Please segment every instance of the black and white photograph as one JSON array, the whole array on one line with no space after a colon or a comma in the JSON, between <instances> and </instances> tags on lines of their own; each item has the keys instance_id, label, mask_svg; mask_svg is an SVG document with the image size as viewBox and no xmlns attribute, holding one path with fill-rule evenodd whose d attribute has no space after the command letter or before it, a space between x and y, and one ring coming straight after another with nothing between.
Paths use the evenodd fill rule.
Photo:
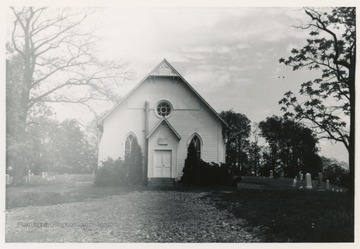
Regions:
<instances>
[{"instance_id":1,"label":"black and white photograph","mask_svg":"<svg viewBox=\"0 0 360 249\"><path fill-rule=\"evenodd\" d=\"M356 17L357 7L354 1L309 2L284 5L259 5L234 1L106 1L85 2L25 1L2 4L3 89L1 97L3 129L3 193L4 242L7 247L19 243L121 243L146 246L152 243L189 245L250 243L272 245L279 243L292 245L302 243L335 243L327 246L343 245L355 247L355 195L355 133Z\"/></svg>"}]
</instances>

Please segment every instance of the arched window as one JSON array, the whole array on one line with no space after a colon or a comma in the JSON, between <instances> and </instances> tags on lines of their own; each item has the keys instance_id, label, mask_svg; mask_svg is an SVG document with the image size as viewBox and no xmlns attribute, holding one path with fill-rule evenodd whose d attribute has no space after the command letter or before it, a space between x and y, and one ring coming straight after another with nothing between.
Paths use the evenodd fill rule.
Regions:
<instances>
[{"instance_id":1,"label":"arched window","mask_svg":"<svg viewBox=\"0 0 360 249\"><path fill-rule=\"evenodd\" d=\"M129 134L126 140L125 145L125 158L127 158L131 155L131 151L132 145L134 141L137 138L132 134L133 133Z\"/></svg>"},{"instance_id":2,"label":"arched window","mask_svg":"<svg viewBox=\"0 0 360 249\"><path fill-rule=\"evenodd\" d=\"M199 161L201 158L201 143L200 138L196 135L195 134L190 143L192 145L193 145L196 150L197 158Z\"/></svg>"}]
</instances>

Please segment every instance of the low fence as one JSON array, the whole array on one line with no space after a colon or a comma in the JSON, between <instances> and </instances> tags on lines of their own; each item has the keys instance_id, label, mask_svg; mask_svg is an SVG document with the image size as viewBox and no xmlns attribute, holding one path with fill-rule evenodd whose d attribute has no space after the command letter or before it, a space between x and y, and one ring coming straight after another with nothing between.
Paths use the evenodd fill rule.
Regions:
<instances>
[{"instance_id":1,"label":"low fence","mask_svg":"<svg viewBox=\"0 0 360 249\"><path fill-rule=\"evenodd\" d=\"M55 174L43 174L41 175L32 175L24 176L24 184L44 185L45 184L66 183L70 183L89 182L94 182L95 175L93 174L61 174L63 175ZM7 174L6 175L6 184L8 185L12 183L13 181L13 177Z\"/></svg>"}]
</instances>

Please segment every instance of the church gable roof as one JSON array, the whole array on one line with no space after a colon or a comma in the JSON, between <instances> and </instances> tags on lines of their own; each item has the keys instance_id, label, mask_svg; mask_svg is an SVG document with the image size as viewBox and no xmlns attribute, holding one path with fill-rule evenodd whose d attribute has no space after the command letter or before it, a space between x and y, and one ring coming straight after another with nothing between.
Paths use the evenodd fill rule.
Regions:
<instances>
[{"instance_id":1,"label":"church gable roof","mask_svg":"<svg viewBox=\"0 0 360 249\"><path fill-rule=\"evenodd\" d=\"M159 126L163 123L167 124L167 125L170 129L180 141L181 139L181 137L175 129L169 122L166 118L162 118L158 123L149 133L146 138L150 138L152 134L156 131Z\"/></svg>"},{"instance_id":2,"label":"church gable roof","mask_svg":"<svg viewBox=\"0 0 360 249\"><path fill-rule=\"evenodd\" d=\"M168 63L166 59L165 58L162 62L149 73L149 76L176 76L180 77L180 74Z\"/></svg>"},{"instance_id":3,"label":"church gable roof","mask_svg":"<svg viewBox=\"0 0 360 249\"><path fill-rule=\"evenodd\" d=\"M223 124L227 126L226 122L220 117L220 116L200 95L181 75L165 58L163 61L162 61L142 80L126 95L99 121L99 124L103 123L104 120L122 103L144 82L148 77L155 76L165 77L168 76L178 77L182 79L182 80L195 94L210 110Z\"/></svg>"}]
</instances>

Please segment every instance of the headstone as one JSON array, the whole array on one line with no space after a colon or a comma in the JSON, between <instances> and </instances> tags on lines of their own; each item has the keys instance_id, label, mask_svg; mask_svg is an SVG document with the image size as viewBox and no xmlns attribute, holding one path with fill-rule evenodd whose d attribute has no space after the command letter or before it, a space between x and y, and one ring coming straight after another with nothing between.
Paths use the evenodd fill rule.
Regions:
<instances>
[{"instance_id":1,"label":"headstone","mask_svg":"<svg viewBox=\"0 0 360 249\"><path fill-rule=\"evenodd\" d=\"M313 189L311 177L311 174L309 173L307 173L305 177L306 177L306 189Z\"/></svg>"},{"instance_id":2,"label":"headstone","mask_svg":"<svg viewBox=\"0 0 360 249\"><path fill-rule=\"evenodd\" d=\"M329 179L327 179L326 182L326 190L330 190L330 186Z\"/></svg>"},{"instance_id":3,"label":"headstone","mask_svg":"<svg viewBox=\"0 0 360 249\"><path fill-rule=\"evenodd\" d=\"M273 178L273 170L270 170L270 174L269 178Z\"/></svg>"},{"instance_id":4,"label":"headstone","mask_svg":"<svg viewBox=\"0 0 360 249\"><path fill-rule=\"evenodd\" d=\"M325 191L323 180L323 176L321 172L319 174L318 190L319 191Z\"/></svg>"},{"instance_id":5,"label":"headstone","mask_svg":"<svg viewBox=\"0 0 360 249\"><path fill-rule=\"evenodd\" d=\"M299 181L303 181L303 175L300 171L299 174Z\"/></svg>"},{"instance_id":6,"label":"headstone","mask_svg":"<svg viewBox=\"0 0 360 249\"><path fill-rule=\"evenodd\" d=\"M292 187L296 187L297 183L297 179L296 176L293 180L293 182Z\"/></svg>"},{"instance_id":7,"label":"headstone","mask_svg":"<svg viewBox=\"0 0 360 249\"><path fill-rule=\"evenodd\" d=\"M42 172L42 179L46 178L45 177L45 172Z\"/></svg>"},{"instance_id":8,"label":"headstone","mask_svg":"<svg viewBox=\"0 0 360 249\"><path fill-rule=\"evenodd\" d=\"M10 183L10 175L8 174L6 174L6 185L9 185Z\"/></svg>"},{"instance_id":9,"label":"headstone","mask_svg":"<svg viewBox=\"0 0 360 249\"><path fill-rule=\"evenodd\" d=\"M320 172L318 175L318 190L320 191L324 190L323 183L323 174Z\"/></svg>"}]
</instances>

